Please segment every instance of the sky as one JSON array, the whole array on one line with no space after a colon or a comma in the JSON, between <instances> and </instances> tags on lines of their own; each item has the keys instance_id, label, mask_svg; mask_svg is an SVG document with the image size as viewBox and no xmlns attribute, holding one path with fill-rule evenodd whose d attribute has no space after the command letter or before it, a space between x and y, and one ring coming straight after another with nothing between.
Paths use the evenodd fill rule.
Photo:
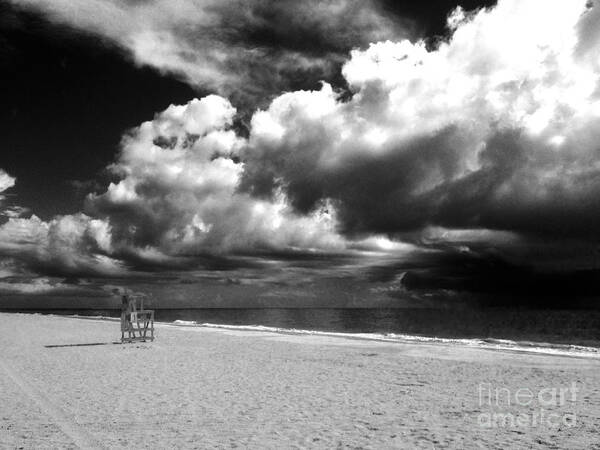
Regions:
<instances>
[{"instance_id":1,"label":"sky","mask_svg":"<svg viewBox=\"0 0 600 450\"><path fill-rule=\"evenodd\" d=\"M600 293L599 270L600 254L600 6L585 0L502 0L491 2L419 2L339 0L324 1L158 0L11 0L0 5L0 63L3 74L0 169L0 300L6 305L49 306L109 304L122 286L151 293L160 306L451 306L466 302L547 306L572 305L575 298L592 298Z\"/></svg>"}]
</instances>

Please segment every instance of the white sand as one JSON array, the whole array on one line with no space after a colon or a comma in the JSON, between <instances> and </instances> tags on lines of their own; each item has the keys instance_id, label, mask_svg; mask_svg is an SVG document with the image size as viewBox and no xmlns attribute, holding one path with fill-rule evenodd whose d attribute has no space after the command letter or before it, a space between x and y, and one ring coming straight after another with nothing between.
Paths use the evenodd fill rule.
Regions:
<instances>
[{"instance_id":1,"label":"white sand","mask_svg":"<svg viewBox=\"0 0 600 450\"><path fill-rule=\"evenodd\" d=\"M119 323L37 315L0 314L0 444L7 448L248 448L480 448L600 448L600 360L510 353L428 344L395 344L316 336L296 336L199 328L193 329L159 326L155 343L57 347L48 349L45 345L113 342L119 335ZM580 389L576 401L545 408L547 413L576 414L576 426L512 426L489 428L481 426L482 415L493 412L488 403L480 404L480 383L491 383L491 388L509 388L513 394L519 388L528 388L537 395L542 388L567 388L574 381ZM541 408L537 398L530 406L500 404L497 412L534 415Z\"/></svg>"}]
</instances>

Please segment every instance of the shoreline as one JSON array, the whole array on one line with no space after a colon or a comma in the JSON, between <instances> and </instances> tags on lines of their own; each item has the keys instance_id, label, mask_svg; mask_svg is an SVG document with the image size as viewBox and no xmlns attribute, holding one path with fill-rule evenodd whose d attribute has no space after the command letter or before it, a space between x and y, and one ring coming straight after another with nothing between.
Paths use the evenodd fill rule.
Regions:
<instances>
[{"instance_id":1,"label":"shoreline","mask_svg":"<svg viewBox=\"0 0 600 450\"><path fill-rule=\"evenodd\" d=\"M175 320L170 322L155 321L155 327L175 327L184 329L191 329L202 328L219 330L242 331L261 333L273 333L282 335L301 336L318 336L363 341L383 342L393 344L454 346L498 352L506 352L510 353L592 359L600 360L600 347L595 347L579 345L529 341L517 341L505 339L487 338L450 338L421 335L411 335L396 333L357 333L274 327L259 325L239 325L208 323L198 323L194 321ZM37 315L112 322L119 322L120 318L101 316L65 315L35 312L18 312L13 314Z\"/></svg>"}]
</instances>

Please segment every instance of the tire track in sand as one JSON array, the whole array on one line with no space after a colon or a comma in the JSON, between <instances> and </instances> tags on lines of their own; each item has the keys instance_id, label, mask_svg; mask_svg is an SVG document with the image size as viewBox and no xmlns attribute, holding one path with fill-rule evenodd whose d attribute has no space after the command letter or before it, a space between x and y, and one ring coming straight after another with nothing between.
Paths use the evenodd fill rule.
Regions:
<instances>
[{"instance_id":1,"label":"tire track in sand","mask_svg":"<svg viewBox=\"0 0 600 450\"><path fill-rule=\"evenodd\" d=\"M38 391L21 377L18 376L0 359L0 368L13 383L29 398L40 407L41 411L45 414L74 442L76 446L82 449L102 449L106 448L98 442L94 436L70 419L62 409L54 404L44 395Z\"/></svg>"}]
</instances>

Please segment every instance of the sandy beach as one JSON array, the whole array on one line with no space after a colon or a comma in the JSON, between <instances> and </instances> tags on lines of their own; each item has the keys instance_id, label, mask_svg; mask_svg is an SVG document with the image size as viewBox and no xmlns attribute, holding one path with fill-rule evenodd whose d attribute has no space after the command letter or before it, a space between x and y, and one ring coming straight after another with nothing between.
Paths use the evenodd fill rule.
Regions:
<instances>
[{"instance_id":1,"label":"sandy beach","mask_svg":"<svg viewBox=\"0 0 600 450\"><path fill-rule=\"evenodd\" d=\"M23 314L0 314L0 443L3 448L444 448L600 448L600 363L598 359L512 353L445 345L389 343L320 336L297 336L264 332L157 325L157 339L154 343L114 344L119 334L118 322ZM495 413L505 414L500 422ZM576 392L569 391L575 382Z\"/></svg>"}]
</instances>

